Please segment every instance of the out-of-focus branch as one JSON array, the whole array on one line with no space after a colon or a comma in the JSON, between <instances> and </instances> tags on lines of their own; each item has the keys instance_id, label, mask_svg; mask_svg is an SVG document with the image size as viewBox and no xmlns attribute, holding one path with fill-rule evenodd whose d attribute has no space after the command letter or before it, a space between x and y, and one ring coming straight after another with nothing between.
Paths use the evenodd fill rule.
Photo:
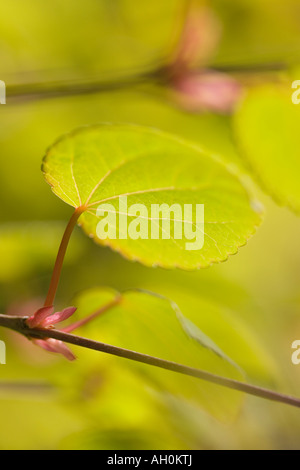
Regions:
<instances>
[{"instance_id":1,"label":"out-of-focus branch","mask_svg":"<svg viewBox=\"0 0 300 470\"><path fill-rule=\"evenodd\" d=\"M156 81L161 74L161 69L155 69L155 70L148 72L134 74L125 78L106 81L100 79L86 80L65 80L34 83L27 83L11 85L7 85L7 99L12 103L18 103L24 101L38 100L43 99L60 97L85 94L102 93L111 92L126 89L146 83L151 83Z\"/></svg>"}]
</instances>

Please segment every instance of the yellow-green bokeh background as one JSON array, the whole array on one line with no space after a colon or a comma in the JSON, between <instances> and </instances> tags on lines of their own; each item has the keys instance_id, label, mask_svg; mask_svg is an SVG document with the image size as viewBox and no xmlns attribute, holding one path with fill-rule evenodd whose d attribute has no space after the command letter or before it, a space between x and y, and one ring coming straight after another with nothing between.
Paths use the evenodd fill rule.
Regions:
<instances>
[{"instance_id":1,"label":"yellow-green bokeh background","mask_svg":"<svg viewBox=\"0 0 300 470\"><path fill-rule=\"evenodd\" d=\"M34 100L9 99L9 90L11 85L61 80L121 80L130 75L153 69L167 59L178 37L184 9L184 0L145 1L127 0L54 0L50 2L12 0L1 5L0 32L0 77L8 86L7 105L0 108L0 312L25 313L36 306L46 293L58 244L71 210L52 194L40 171L41 160L47 147L60 135L78 126L104 121L128 122L156 127L190 139L234 162L243 165L235 147L230 118L211 114L191 115L177 108L159 91L150 86L131 87L110 92ZM123 361L95 353L76 350L79 360L73 364L50 356L1 328L0 338L7 342L7 364L0 367L0 449L287 449L300 447L300 414L296 409L250 397L233 396L239 405L230 419L218 419L194 404L158 390ZM193 305L193 316L198 315L200 325L225 348L231 340L217 330L218 309L224 310L254 338L263 354L247 371L250 381L296 395L300 394L300 368L291 363L291 343L300 337L300 297L299 290L300 268L300 219L284 208L278 207L269 197L258 190L266 209L264 222L247 245L225 263L193 273L147 268L127 261L115 253L95 245L77 229L71 244L58 295L58 307L70 304L75 294L86 288L103 285L119 289L139 286L167 295L179 303L184 313ZM215 1L208 3L222 22L223 34L219 48L212 60L213 64L224 65L264 64L285 61L295 65L300 59L300 10L298 1L240 0ZM2 387L9 382L50 384L42 388ZM215 390L215 399L224 392ZM239 360L239 351L235 351L235 360Z\"/></svg>"}]
</instances>

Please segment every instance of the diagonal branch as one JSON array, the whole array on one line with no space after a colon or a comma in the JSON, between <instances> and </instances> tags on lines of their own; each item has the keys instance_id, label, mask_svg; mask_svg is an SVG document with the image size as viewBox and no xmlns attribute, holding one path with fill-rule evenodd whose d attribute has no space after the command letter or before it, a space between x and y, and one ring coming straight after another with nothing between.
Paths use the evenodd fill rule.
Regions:
<instances>
[{"instance_id":1,"label":"diagonal branch","mask_svg":"<svg viewBox=\"0 0 300 470\"><path fill-rule=\"evenodd\" d=\"M290 396L275 392L271 390L219 376L205 371L159 358L96 341L74 335L54 329L31 329L26 325L25 321L28 317L12 317L0 314L0 326L6 327L14 330L24 335L28 338L34 338L41 339L52 338L58 340L77 346L109 354L160 368L196 378L224 387L249 394L261 398L286 404L300 408L300 398Z\"/></svg>"}]
</instances>

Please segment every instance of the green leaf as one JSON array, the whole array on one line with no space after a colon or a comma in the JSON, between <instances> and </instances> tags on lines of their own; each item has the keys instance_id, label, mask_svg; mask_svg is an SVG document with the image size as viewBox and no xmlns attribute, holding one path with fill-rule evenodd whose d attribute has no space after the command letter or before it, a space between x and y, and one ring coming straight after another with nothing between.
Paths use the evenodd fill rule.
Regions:
<instances>
[{"instance_id":1,"label":"green leaf","mask_svg":"<svg viewBox=\"0 0 300 470\"><path fill-rule=\"evenodd\" d=\"M203 347L213 352L218 356L224 360L228 361L230 363L239 370L241 371L240 367L221 350L217 344L213 341L205 334L190 320L180 313L178 314L178 318L180 321L184 330L189 337L194 340Z\"/></svg>"},{"instance_id":2,"label":"green leaf","mask_svg":"<svg viewBox=\"0 0 300 470\"><path fill-rule=\"evenodd\" d=\"M260 208L251 197L249 189L243 184L234 167L225 164L216 156L207 154L195 145L156 130L128 125L98 125L80 129L63 137L48 150L43 166L45 177L56 195L73 207L84 207L85 211L81 216L80 223L84 231L98 243L109 246L129 259L139 261L147 266L178 267L186 269L205 267L213 263L226 260L230 254L235 254L240 246L243 246L261 220ZM151 224L159 224L162 231L162 220L150 218L152 204L178 204L182 207L186 204L203 204L205 223L198 226L199 247L204 233L204 245L202 249L187 250L188 239L183 229L183 239L174 239L174 215L170 213L171 239L119 239L125 233L119 229L118 218L112 225L116 226L116 238L98 239L97 234L97 226L101 218L97 214L97 208L102 203L111 204L117 214L124 212L128 219L128 225L137 218L130 210L131 204L142 204L146 207L147 215L138 220L146 220L149 236ZM180 221L195 226L195 214L187 218L184 213ZM119 208L119 196L127 197L127 210Z\"/></svg>"},{"instance_id":3,"label":"green leaf","mask_svg":"<svg viewBox=\"0 0 300 470\"><path fill-rule=\"evenodd\" d=\"M208 349L208 344L215 344L207 337L204 343L200 345L198 339L193 338L182 328L182 313L178 319L178 310L174 312L174 307L169 300L141 291L127 291L122 294L120 303L87 325L82 328L82 334L97 340L135 351L207 370L213 373L241 380L243 376L232 363L224 359L227 355L215 345ZM131 361L124 361L121 365L135 371L145 378L147 383L158 389L192 401L219 418L225 418L235 413L241 402L241 396L235 392L227 389L221 389L211 384L168 372ZM96 288L83 292L75 301L79 311L77 317L83 318L93 313L116 297L116 290L101 288ZM238 340L239 355L243 355L243 342ZM121 359L106 357L105 361L115 361L119 364ZM230 339L235 342L234 333Z\"/></svg>"},{"instance_id":4,"label":"green leaf","mask_svg":"<svg viewBox=\"0 0 300 470\"><path fill-rule=\"evenodd\" d=\"M164 302L168 302L176 315L178 321L188 337L195 341L203 347L211 351L219 357L227 361L235 367L241 372L241 368L231 359L205 334L191 321L186 317L182 313L180 309L176 303L162 295L155 293L142 289L137 288L135 289L130 289L129 292L138 292L155 297L162 300Z\"/></svg>"},{"instance_id":5,"label":"green leaf","mask_svg":"<svg viewBox=\"0 0 300 470\"><path fill-rule=\"evenodd\" d=\"M208 349L213 339L215 353L223 357L226 353L226 360L240 367L247 375L250 381L260 382L269 386L278 380L278 367L268 348L263 345L259 334L255 333L251 327L251 321L243 318L244 314L241 304L232 308L227 308L225 300L217 301L216 296L209 292L210 288L209 284L206 284L208 298L203 294L192 287L188 290L184 285L180 288L175 284L167 290L168 297L175 298L180 307L185 319L189 322L190 332L198 342L203 341ZM215 290L222 290L222 283L220 282L215 285ZM227 285L228 294L234 295L235 289L230 291L230 287ZM255 308L255 303L249 308ZM203 336L205 332L205 343ZM222 296L226 298L226 293ZM249 316L252 318L253 312ZM154 284L151 288L155 288Z\"/></svg>"},{"instance_id":6,"label":"green leaf","mask_svg":"<svg viewBox=\"0 0 300 470\"><path fill-rule=\"evenodd\" d=\"M299 145L300 106L293 104L291 99L293 91L291 87L269 86L257 87L248 94L235 118L234 125L238 142L263 188L272 195L276 202L289 208L298 213L300 212L300 191L299 178L300 170Z\"/></svg>"}]
</instances>

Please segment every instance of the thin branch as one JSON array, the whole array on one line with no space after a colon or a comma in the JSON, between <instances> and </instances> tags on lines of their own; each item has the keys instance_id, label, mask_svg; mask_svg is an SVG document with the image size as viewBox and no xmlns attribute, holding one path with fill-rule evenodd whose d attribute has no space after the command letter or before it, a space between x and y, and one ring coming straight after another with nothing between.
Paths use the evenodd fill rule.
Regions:
<instances>
[{"instance_id":1,"label":"thin branch","mask_svg":"<svg viewBox=\"0 0 300 470\"><path fill-rule=\"evenodd\" d=\"M7 86L7 97L12 103L15 102L17 103L21 101L36 100L76 95L97 93L104 92L111 92L129 88L149 82L155 81L159 76L161 71L161 67L148 72L137 73L125 78L117 79L112 79L109 81L104 81L96 78L93 80L59 80L52 82L31 83L10 85Z\"/></svg>"},{"instance_id":2,"label":"thin branch","mask_svg":"<svg viewBox=\"0 0 300 470\"><path fill-rule=\"evenodd\" d=\"M47 330L31 329L26 325L25 321L27 317L11 317L0 314L0 326L6 327L14 330L24 335L28 338L35 338L42 339L51 338L65 342L74 345L135 361L196 378L224 387L249 394L254 396L300 408L300 398L290 396L275 392L274 391L223 377L198 369L181 364L122 348L66 333L58 330L52 329Z\"/></svg>"}]
</instances>

